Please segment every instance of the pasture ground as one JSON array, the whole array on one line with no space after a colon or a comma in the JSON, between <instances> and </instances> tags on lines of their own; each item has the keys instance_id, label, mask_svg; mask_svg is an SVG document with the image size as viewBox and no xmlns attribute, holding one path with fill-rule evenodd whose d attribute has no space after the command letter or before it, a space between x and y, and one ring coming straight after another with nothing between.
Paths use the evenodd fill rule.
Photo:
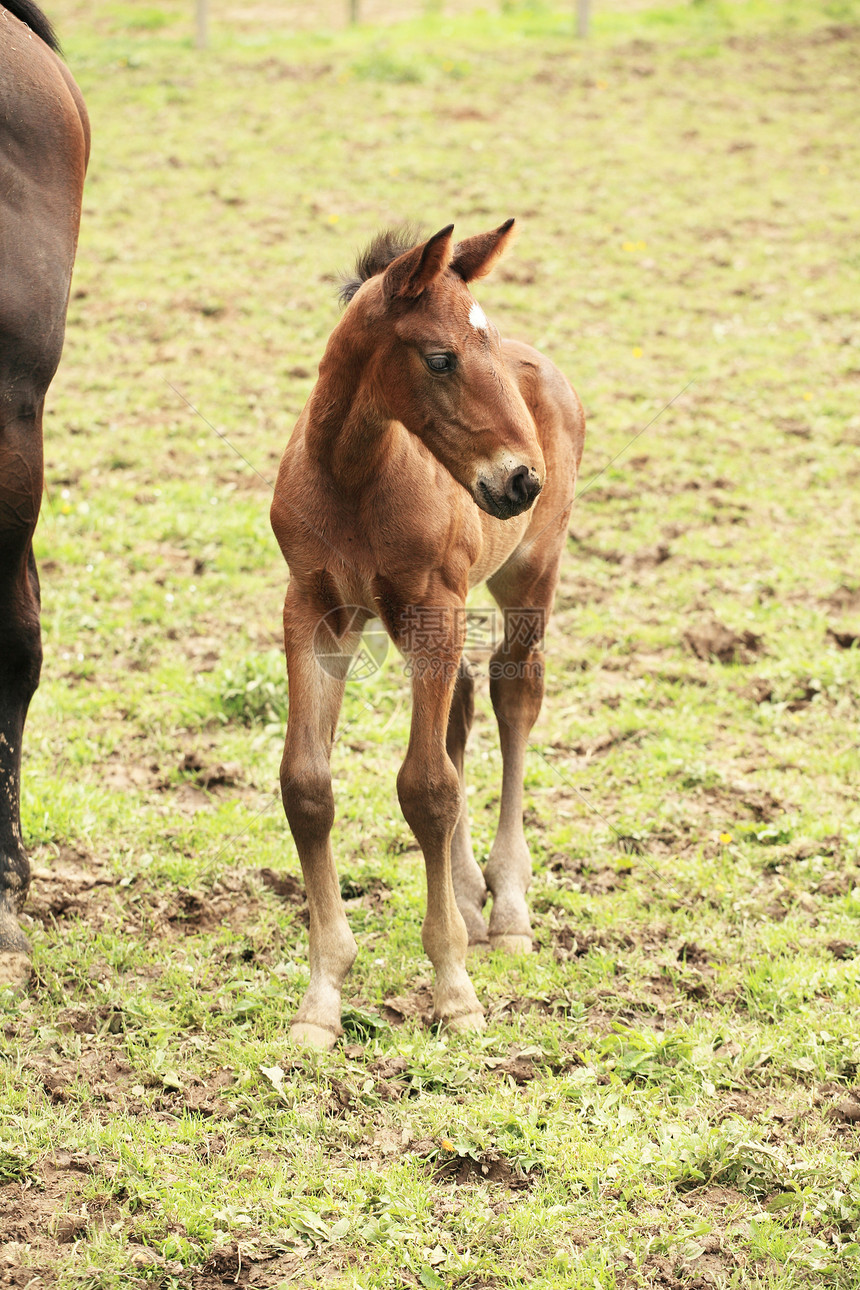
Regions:
<instances>
[{"instance_id":1,"label":"pasture ground","mask_svg":"<svg viewBox=\"0 0 860 1290\"><path fill-rule=\"evenodd\" d=\"M221 25L206 57L189 49L184 8L57 1L50 7L91 110L95 140L66 350L47 420L47 492L39 533L47 659L27 730L24 819L35 875L25 920L36 954L30 990L0 999L0 1286L220 1286L664 1288L860 1287L860 989L858 449L860 445L860 259L856 238L860 5L728 4L607 14L586 49L570 40L569 15L513 5L503 16L428 17L396 27L301 35ZM270 481L336 315L334 276L379 225L407 216L473 233L515 214L522 224L518 249L476 293L504 333L536 342L569 374L587 406L590 436L548 648L549 694L527 767L537 952L528 958L478 957L471 967L490 1022L481 1038L445 1037L427 1023L429 972L419 941L424 876L394 793L408 722L408 688L397 660L350 687L335 755L338 857L360 955L348 986L347 1037L331 1056L292 1052L284 1024L307 979L303 897L276 787L286 703L278 629L285 574L267 524ZM485 682L470 752L470 807L478 853L488 851L501 771Z\"/></svg>"}]
</instances>

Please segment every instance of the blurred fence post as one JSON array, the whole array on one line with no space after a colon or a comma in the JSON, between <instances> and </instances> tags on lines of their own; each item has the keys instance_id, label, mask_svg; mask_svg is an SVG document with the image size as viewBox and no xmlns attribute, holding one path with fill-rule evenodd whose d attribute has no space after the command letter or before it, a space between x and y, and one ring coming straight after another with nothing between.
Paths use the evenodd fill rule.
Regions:
<instances>
[{"instance_id":1,"label":"blurred fence post","mask_svg":"<svg viewBox=\"0 0 860 1290\"><path fill-rule=\"evenodd\" d=\"M576 0L576 33L579 38L587 38L589 34L591 0Z\"/></svg>"},{"instance_id":2,"label":"blurred fence post","mask_svg":"<svg viewBox=\"0 0 860 1290\"><path fill-rule=\"evenodd\" d=\"M348 6L349 20L350 24L357 24L359 21L359 0L348 0Z\"/></svg>"},{"instance_id":3,"label":"blurred fence post","mask_svg":"<svg viewBox=\"0 0 860 1290\"><path fill-rule=\"evenodd\" d=\"M208 0L196 0L196 27L195 44L198 49L205 49L208 45Z\"/></svg>"}]
</instances>

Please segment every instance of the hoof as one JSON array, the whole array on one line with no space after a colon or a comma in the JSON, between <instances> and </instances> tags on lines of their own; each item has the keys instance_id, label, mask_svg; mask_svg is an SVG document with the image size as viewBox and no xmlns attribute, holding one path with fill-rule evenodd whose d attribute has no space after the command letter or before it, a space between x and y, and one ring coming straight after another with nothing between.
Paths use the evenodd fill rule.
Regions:
<instances>
[{"instance_id":1,"label":"hoof","mask_svg":"<svg viewBox=\"0 0 860 1290\"><path fill-rule=\"evenodd\" d=\"M30 979L32 968L29 955L23 951L14 950L0 952L0 988L19 990L25 988Z\"/></svg>"},{"instance_id":2,"label":"hoof","mask_svg":"<svg viewBox=\"0 0 860 1290\"><path fill-rule=\"evenodd\" d=\"M493 950L500 950L508 954L516 955L530 953L532 949L532 938L525 935L503 934L490 936L490 945Z\"/></svg>"},{"instance_id":3,"label":"hoof","mask_svg":"<svg viewBox=\"0 0 860 1290\"><path fill-rule=\"evenodd\" d=\"M445 1028L453 1032L472 1032L485 1030L486 1022L483 1012L472 1012L447 1019L443 1019L443 1024Z\"/></svg>"},{"instance_id":4,"label":"hoof","mask_svg":"<svg viewBox=\"0 0 860 1290\"><path fill-rule=\"evenodd\" d=\"M333 1030L309 1022L297 1021L292 1024L290 1030L290 1036L293 1042L299 1046L324 1051L331 1050L335 1045L339 1036Z\"/></svg>"}]
</instances>

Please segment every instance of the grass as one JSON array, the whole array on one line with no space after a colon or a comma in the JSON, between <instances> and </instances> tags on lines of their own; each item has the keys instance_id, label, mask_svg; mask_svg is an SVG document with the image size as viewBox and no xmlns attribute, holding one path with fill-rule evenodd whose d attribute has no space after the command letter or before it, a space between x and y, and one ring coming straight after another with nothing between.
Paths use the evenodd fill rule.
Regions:
<instances>
[{"instance_id":1,"label":"grass","mask_svg":"<svg viewBox=\"0 0 860 1290\"><path fill-rule=\"evenodd\" d=\"M94 146L64 359L47 416L47 497L38 534L47 661L28 727L23 820L36 874L27 915L36 971L27 996L0 1000L5 1041L0 1069L0 1274L65 1287L275 1285L587 1287L860 1287L857 1038L860 884L857 746L859 652L860 577L856 559L860 260L856 248L858 5L708 3L628 12L596 6L594 41L572 42L569 10L512 5L500 13L431 15L384 28L295 32L214 16L212 51L192 51L184 6L97 6L60 0L51 9L93 116ZM285 572L268 528L269 484L335 318L334 277L379 225L407 216L476 233L513 213L522 225L518 248L478 295L503 332L536 342L569 374L586 404L590 436L548 648L550 689L527 768L527 818L539 952L525 960L476 959L472 972L491 1025L478 1040L441 1036L425 1023L429 969L419 942L424 879L393 786L408 730L408 688L397 658L349 689L336 751L336 854L361 953L349 982L345 1042L328 1057L291 1052L284 1027L307 978L302 896L276 789L286 701L278 649ZM501 769L484 685L467 768L477 853L489 852Z\"/></svg>"}]
</instances>

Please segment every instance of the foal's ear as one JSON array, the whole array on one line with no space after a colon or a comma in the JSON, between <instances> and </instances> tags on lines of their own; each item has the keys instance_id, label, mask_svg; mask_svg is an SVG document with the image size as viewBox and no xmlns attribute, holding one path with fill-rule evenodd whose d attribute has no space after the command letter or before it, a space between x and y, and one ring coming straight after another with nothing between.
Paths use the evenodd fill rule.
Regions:
<instances>
[{"instance_id":1,"label":"foal's ear","mask_svg":"<svg viewBox=\"0 0 860 1290\"><path fill-rule=\"evenodd\" d=\"M418 297L447 267L451 259L453 223L438 232L422 244L400 256L389 265L385 272L383 281L386 298L390 300L396 298L413 299Z\"/></svg>"},{"instance_id":2,"label":"foal's ear","mask_svg":"<svg viewBox=\"0 0 860 1290\"><path fill-rule=\"evenodd\" d=\"M459 243L455 249L450 267L466 282L486 276L493 268L498 260L510 245L515 235L513 229L515 220L511 218L503 223L500 227L489 233L474 236Z\"/></svg>"}]
</instances>

